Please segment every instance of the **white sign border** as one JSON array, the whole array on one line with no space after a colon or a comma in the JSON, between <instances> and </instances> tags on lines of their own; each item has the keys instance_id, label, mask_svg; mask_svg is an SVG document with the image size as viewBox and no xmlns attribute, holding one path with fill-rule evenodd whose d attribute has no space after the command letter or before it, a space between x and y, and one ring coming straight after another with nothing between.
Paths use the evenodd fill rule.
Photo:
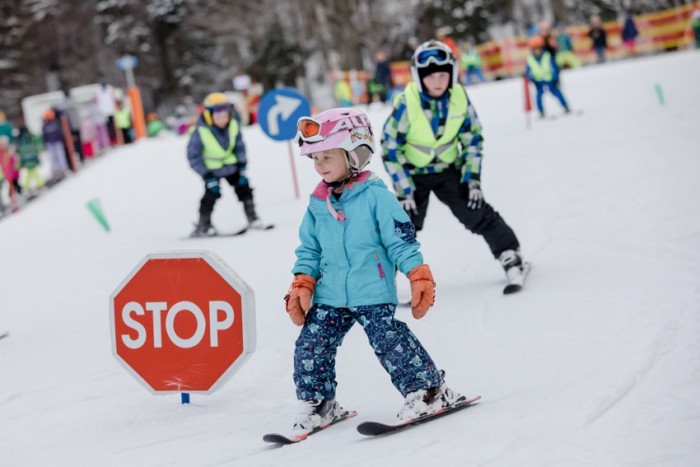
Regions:
<instances>
[{"instance_id":1,"label":"white sign border","mask_svg":"<svg viewBox=\"0 0 700 467\"><path fill-rule=\"evenodd\" d=\"M130 374L153 394L159 395L179 393L210 394L217 390L227 382L247 361L255 351L257 344L255 300L254 291L232 268L217 255L208 250L176 250L149 254L141 260L138 264L119 285L111 295L109 301L110 327L113 355ZM147 262L154 259L201 259L205 261L230 285L241 295L241 313L243 321L243 352L207 391L181 389L167 390L156 390L123 359L117 352L117 338L116 333L114 299Z\"/></svg>"}]
</instances>

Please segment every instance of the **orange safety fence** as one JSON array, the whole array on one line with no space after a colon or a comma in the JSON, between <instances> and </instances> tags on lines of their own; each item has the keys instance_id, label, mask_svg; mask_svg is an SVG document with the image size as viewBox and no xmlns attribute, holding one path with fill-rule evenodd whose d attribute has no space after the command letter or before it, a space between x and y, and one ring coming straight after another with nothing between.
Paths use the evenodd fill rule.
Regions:
<instances>
[{"instance_id":1,"label":"orange safety fence","mask_svg":"<svg viewBox=\"0 0 700 467\"><path fill-rule=\"evenodd\" d=\"M694 40L693 31L689 26L694 4L688 4L661 11L639 15L634 17L639 34L635 42L635 50L637 54L646 54L690 47ZM481 57L482 70L486 79L496 79L520 75L524 72L526 58L529 52L526 36L511 37L496 41L491 41L475 46ZM585 24L566 26L566 32L571 36L574 53L583 64L595 63L596 57L588 33L590 26ZM622 25L621 21L612 21L603 24L607 37L606 59L614 60L628 56L629 52L623 43L621 37ZM410 62L391 62L392 79L395 86L402 87L410 81Z\"/></svg>"}]
</instances>

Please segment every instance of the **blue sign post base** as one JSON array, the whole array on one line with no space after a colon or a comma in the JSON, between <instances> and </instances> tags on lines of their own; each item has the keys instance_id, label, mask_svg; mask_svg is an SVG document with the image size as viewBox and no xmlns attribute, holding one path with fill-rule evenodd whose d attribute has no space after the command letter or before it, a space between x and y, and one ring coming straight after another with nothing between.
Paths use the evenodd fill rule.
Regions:
<instances>
[{"instance_id":1,"label":"blue sign post base","mask_svg":"<svg viewBox=\"0 0 700 467\"><path fill-rule=\"evenodd\" d=\"M189 404L190 402L190 394L188 393L181 393L181 403L182 405Z\"/></svg>"}]
</instances>

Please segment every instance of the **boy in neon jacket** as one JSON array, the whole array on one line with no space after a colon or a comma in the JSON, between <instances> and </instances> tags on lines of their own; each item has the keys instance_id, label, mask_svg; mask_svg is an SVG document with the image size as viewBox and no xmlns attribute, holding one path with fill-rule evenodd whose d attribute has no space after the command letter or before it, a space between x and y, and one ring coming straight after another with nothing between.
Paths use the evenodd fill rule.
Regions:
<instances>
[{"instance_id":1,"label":"boy in neon jacket","mask_svg":"<svg viewBox=\"0 0 700 467\"><path fill-rule=\"evenodd\" d=\"M524 279L523 262L519 249L520 244L513 230L490 204L486 202L481 188L482 128L475 110L464 89L458 82L456 60L448 46L438 41L428 41L418 47L412 59L411 70L414 81L407 85L405 91L394 98L392 113L385 123L382 144L384 166L391 177L396 195L418 231L422 230L428 209L431 192L447 206L462 225L471 232L483 237L492 253L504 269L510 285Z\"/></svg>"}]
</instances>

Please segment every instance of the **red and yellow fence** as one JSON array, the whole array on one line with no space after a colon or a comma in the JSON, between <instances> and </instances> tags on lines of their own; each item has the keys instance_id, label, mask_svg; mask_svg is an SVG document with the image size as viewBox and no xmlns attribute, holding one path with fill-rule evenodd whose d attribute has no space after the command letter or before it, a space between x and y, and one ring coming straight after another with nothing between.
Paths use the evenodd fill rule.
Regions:
<instances>
[{"instance_id":1,"label":"red and yellow fence","mask_svg":"<svg viewBox=\"0 0 700 467\"><path fill-rule=\"evenodd\" d=\"M690 27L690 20L694 6L690 4L666 10L635 16L635 21L640 34L636 40L635 51L642 54L689 47L694 41L693 31ZM529 51L526 37L514 37L482 44L475 46L481 55L482 67L485 76L490 79L514 76L524 73L525 61ZM565 29L571 36L575 55L584 63L593 63L596 59L588 33L589 25L572 25ZM618 22L603 23L607 36L606 58L613 60L624 57L629 53L623 44L621 38L622 24ZM396 86L401 87L411 80L409 62L393 62L391 66L393 79Z\"/></svg>"}]
</instances>

